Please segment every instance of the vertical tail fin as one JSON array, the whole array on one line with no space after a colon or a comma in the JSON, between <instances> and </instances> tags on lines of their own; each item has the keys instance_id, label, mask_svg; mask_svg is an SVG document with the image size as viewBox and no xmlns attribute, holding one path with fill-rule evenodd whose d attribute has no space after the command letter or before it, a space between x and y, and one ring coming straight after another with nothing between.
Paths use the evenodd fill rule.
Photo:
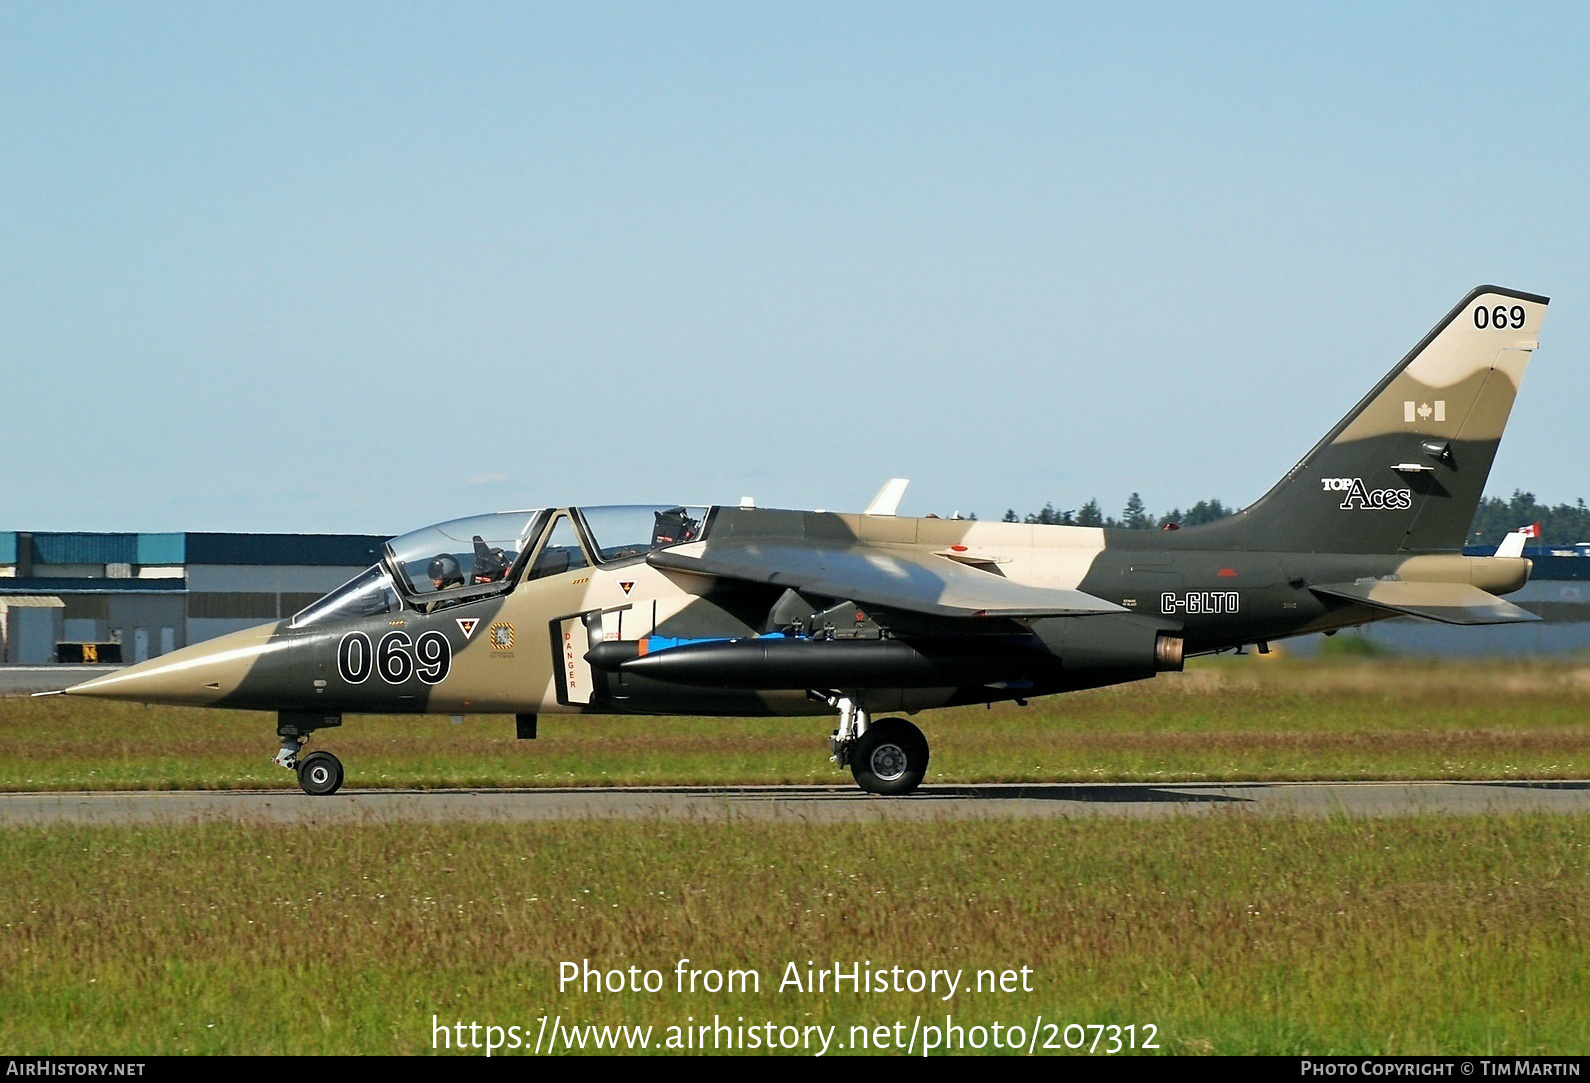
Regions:
<instances>
[{"instance_id":1,"label":"vertical tail fin","mask_svg":"<svg viewBox=\"0 0 1590 1083\"><path fill-rule=\"evenodd\" d=\"M1216 524L1224 544L1250 549L1366 553L1459 548L1464 544L1549 301L1545 297L1484 285L1470 292L1423 340L1264 497L1240 515Z\"/></svg>"}]
</instances>

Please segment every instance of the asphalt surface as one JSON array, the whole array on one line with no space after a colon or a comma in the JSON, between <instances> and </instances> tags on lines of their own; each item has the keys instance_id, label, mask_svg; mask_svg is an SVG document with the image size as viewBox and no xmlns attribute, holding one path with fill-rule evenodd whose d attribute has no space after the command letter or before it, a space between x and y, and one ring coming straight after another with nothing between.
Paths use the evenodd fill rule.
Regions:
<instances>
[{"instance_id":1,"label":"asphalt surface","mask_svg":"<svg viewBox=\"0 0 1590 1083\"><path fill-rule=\"evenodd\" d=\"M1328 782L1193 784L1039 784L926 786L909 798L874 798L848 786L704 787L455 791L346 791L330 797L311 797L296 791L193 791L0 794L0 826L64 824L104 825L235 822L300 826L357 823L525 822L589 819L603 820L857 822L1088 817L1153 818L1182 815L1349 816L1500 814L1529 811L1590 813L1590 781L1506 782L1426 782Z\"/></svg>"},{"instance_id":2,"label":"asphalt surface","mask_svg":"<svg viewBox=\"0 0 1590 1083\"><path fill-rule=\"evenodd\" d=\"M125 667L114 665L98 665L60 664L34 666L8 665L0 666L0 696L11 695L24 695L46 691L57 691Z\"/></svg>"}]
</instances>

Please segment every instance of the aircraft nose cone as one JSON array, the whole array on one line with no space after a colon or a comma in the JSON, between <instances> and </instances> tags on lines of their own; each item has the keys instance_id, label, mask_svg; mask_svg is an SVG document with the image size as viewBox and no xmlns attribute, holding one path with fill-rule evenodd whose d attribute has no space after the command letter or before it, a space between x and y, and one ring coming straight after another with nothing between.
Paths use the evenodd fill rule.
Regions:
<instances>
[{"instance_id":1,"label":"aircraft nose cone","mask_svg":"<svg viewBox=\"0 0 1590 1083\"><path fill-rule=\"evenodd\" d=\"M277 625L270 624L219 637L65 689L65 694L162 704L204 706L215 703L236 690L255 662L270 646Z\"/></svg>"}]
</instances>

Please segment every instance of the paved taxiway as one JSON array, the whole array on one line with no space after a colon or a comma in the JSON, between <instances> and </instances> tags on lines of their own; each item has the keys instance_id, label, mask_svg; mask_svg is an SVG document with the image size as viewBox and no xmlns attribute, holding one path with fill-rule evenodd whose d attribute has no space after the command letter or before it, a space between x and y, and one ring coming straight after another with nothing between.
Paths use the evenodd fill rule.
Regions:
<instances>
[{"instance_id":1,"label":"paved taxiway","mask_svg":"<svg viewBox=\"0 0 1590 1083\"><path fill-rule=\"evenodd\" d=\"M208 791L28 793L0 794L0 825L234 822L298 825L353 823L524 822L579 819L699 821L926 821L958 819L1088 817L1143 818L1187 815L1332 816L1442 815L1542 811L1564 813L1590 812L1590 781L1324 782L1195 784L1035 784L926 786L910 798L873 798L849 786L685 787L460 791L346 791L331 797L311 797L295 791Z\"/></svg>"},{"instance_id":2,"label":"paved taxiway","mask_svg":"<svg viewBox=\"0 0 1590 1083\"><path fill-rule=\"evenodd\" d=\"M61 690L81 682L117 671L124 667L117 665L86 665L64 664L31 666L7 664L0 666L0 696L19 695Z\"/></svg>"}]
</instances>

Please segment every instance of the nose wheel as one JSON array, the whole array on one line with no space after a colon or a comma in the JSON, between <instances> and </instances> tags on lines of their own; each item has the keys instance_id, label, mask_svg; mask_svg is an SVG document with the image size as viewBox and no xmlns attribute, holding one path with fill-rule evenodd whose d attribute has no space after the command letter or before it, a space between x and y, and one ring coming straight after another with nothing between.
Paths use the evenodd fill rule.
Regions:
<instances>
[{"instance_id":1,"label":"nose wheel","mask_svg":"<svg viewBox=\"0 0 1590 1083\"><path fill-rule=\"evenodd\" d=\"M299 784L306 794L319 796L335 794L340 788L344 778L344 769L339 759L327 751L314 751L297 762L296 769Z\"/></svg>"}]
</instances>

